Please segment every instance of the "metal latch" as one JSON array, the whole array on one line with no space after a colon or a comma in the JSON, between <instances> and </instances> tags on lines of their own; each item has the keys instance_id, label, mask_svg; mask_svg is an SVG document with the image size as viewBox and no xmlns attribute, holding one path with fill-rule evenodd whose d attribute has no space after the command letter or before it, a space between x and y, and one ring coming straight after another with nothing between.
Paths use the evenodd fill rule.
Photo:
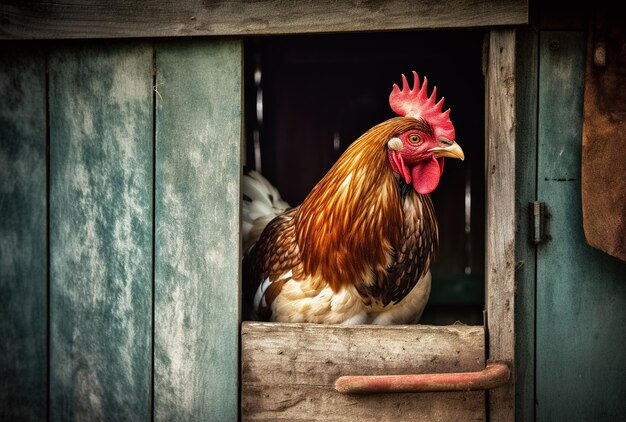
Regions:
<instances>
[{"instance_id":1,"label":"metal latch","mask_svg":"<svg viewBox=\"0 0 626 422\"><path fill-rule=\"evenodd\" d=\"M530 239L533 244L538 245L542 243L547 239L545 223L546 213L546 207L544 202L536 201L529 203L530 227Z\"/></svg>"}]
</instances>

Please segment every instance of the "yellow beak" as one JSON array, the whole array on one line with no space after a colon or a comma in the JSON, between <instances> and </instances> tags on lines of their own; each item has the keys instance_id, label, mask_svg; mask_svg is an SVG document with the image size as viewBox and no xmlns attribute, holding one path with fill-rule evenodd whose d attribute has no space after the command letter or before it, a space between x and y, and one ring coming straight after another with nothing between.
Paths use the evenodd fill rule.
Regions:
<instances>
[{"instance_id":1,"label":"yellow beak","mask_svg":"<svg viewBox=\"0 0 626 422\"><path fill-rule=\"evenodd\" d=\"M445 157L453 158L457 158L464 161L464 153L460 146L456 142L452 141L452 143L444 147L439 147L431 148L428 152L433 152L436 158Z\"/></svg>"}]
</instances>

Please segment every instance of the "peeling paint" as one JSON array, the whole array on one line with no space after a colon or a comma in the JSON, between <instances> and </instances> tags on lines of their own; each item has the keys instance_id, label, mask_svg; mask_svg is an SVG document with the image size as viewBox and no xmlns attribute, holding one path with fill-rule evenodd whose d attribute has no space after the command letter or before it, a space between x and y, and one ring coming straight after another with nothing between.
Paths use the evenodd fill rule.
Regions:
<instances>
[{"instance_id":1,"label":"peeling paint","mask_svg":"<svg viewBox=\"0 0 626 422\"><path fill-rule=\"evenodd\" d=\"M198 418L205 420L233 420L237 419L238 339L238 294L239 242L240 100L241 44L222 40L192 44L168 45L157 50L157 82L168 80L158 87L166 102L157 102L157 175L156 185L157 251L156 261L155 420L166 420Z\"/></svg>"},{"instance_id":2,"label":"peeling paint","mask_svg":"<svg viewBox=\"0 0 626 422\"><path fill-rule=\"evenodd\" d=\"M51 288L52 384L51 413L62 420L67 417L90 420L129 420L146 419L150 409L150 373L152 230L152 121L151 113L152 51L144 46L128 47L119 45L111 48L100 47L54 51L50 60L50 142L51 208L50 212Z\"/></svg>"}]
</instances>

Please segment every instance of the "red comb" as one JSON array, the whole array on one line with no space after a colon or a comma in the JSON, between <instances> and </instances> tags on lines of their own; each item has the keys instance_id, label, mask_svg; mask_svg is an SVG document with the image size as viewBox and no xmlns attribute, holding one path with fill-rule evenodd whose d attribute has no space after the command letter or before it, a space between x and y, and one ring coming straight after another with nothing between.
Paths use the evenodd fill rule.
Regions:
<instances>
[{"instance_id":1,"label":"red comb","mask_svg":"<svg viewBox=\"0 0 626 422\"><path fill-rule=\"evenodd\" d=\"M420 88L419 76L413 70L414 80L414 87L410 89L405 75L402 75L403 85L401 91L397 84L394 84L389 100L392 110L402 116L407 116L425 120L433 127L436 139L443 137L449 140L455 140L455 130L449 117L450 109L442 112L444 99L443 97L436 103L437 88L434 87L430 96L427 95L427 78L423 77L423 83Z\"/></svg>"}]
</instances>

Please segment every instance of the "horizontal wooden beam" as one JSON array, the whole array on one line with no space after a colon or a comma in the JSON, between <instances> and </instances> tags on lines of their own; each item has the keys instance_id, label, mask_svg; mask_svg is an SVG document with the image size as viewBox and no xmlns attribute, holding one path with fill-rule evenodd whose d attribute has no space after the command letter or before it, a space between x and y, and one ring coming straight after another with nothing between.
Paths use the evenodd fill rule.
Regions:
<instances>
[{"instance_id":1,"label":"horizontal wooden beam","mask_svg":"<svg viewBox=\"0 0 626 422\"><path fill-rule=\"evenodd\" d=\"M528 5L526 0L452 0L444 1L376 0L366 2L342 0L324 0L309 2L294 2L286 0L243 1L221 0L208 1L196 0L133 2L122 0L73 0L27 1L21 2L13 1L0 3L0 40L27 39L125 38L236 35L257 35L402 30L444 28L460 28L526 24L528 20Z\"/></svg>"},{"instance_id":2,"label":"horizontal wooden beam","mask_svg":"<svg viewBox=\"0 0 626 422\"><path fill-rule=\"evenodd\" d=\"M364 374L374 376L481 371L485 369L485 334L483 326L452 325L448 326L355 326L308 324L288 324L243 322L242 327L242 421L259 421L278 420L301 421L309 420L377 422L382 419L423 420L460 420L464 421L485 420L485 393L481 391L462 391L439 393L430 392L415 394L350 395L342 394L335 389L335 382L341 375Z\"/></svg>"}]
</instances>

